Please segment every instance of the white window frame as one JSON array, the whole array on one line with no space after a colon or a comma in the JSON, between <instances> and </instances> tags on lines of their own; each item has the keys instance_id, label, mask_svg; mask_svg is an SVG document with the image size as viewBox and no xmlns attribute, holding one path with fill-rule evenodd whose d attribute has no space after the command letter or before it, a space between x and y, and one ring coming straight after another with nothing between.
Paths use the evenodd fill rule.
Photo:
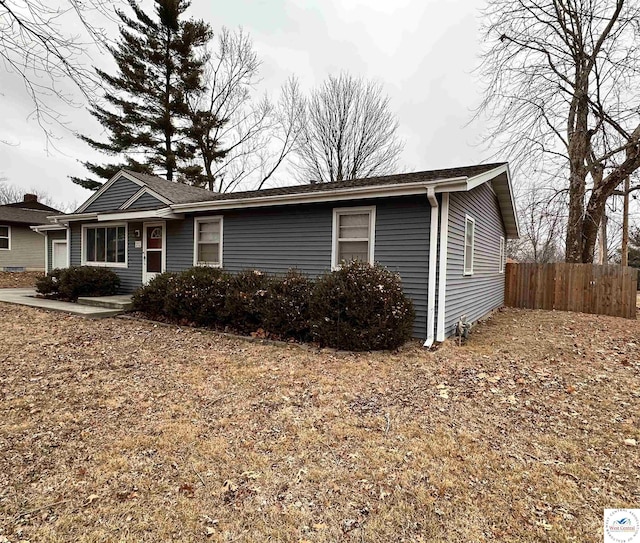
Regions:
<instances>
[{"instance_id":1,"label":"white window frame","mask_svg":"<svg viewBox=\"0 0 640 543\"><path fill-rule=\"evenodd\" d=\"M499 273L505 273L506 249L506 244L505 239L502 235L500 238L500 256Z\"/></svg>"},{"instance_id":2,"label":"white window frame","mask_svg":"<svg viewBox=\"0 0 640 543\"><path fill-rule=\"evenodd\" d=\"M216 216L196 217L194 220L194 227L193 236L194 240L193 255L193 266L206 266L216 268L223 268L223 215L218 215ZM198 237L199 233L199 223L217 222L220 224L219 260L219 264L211 264L200 262L198 260L198 249L199 241Z\"/></svg>"},{"instance_id":3,"label":"white window frame","mask_svg":"<svg viewBox=\"0 0 640 543\"><path fill-rule=\"evenodd\" d=\"M333 209L332 242L331 267L334 270L340 269L340 262L337 261L339 253L338 249L338 245L341 240L339 238L339 218L343 215L358 214L369 213L369 236L367 240L369 244L368 264L374 265L375 248L376 206L361 206L359 207L352 207L346 208L342 207ZM364 238L352 239L343 241L364 241Z\"/></svg>"},{"instance_id":4,"label":"white window frame","mask_svg":"<svg viewBox=\"0 0 640 543\"><path fill-rule=\"evenodd\" d=\"M463 251L463 275L468 276L472 276L474 272L474 264L475 242L475 219L469 215L465 215L465 223ZM471 261L470 266L468 266L467 257L467 248L468 230L469 222L471 222L473 230L472 234L471 243Z\"/></svg>"},{"instance_id":5,"label":"white window frame","mask_svg":"<svg viewBox=\"0 0 640 543\"><path fill-rule=\"evenodd\" d=\"M81 265L114 268L128 268L128 243L129 237L128 228L128 224L124 222L103 222L99 223L82 224L81 241ZM113 228L116 227L125 227L125 262L123 263L101 262L87 261L86 256L86 238L87 240L86 230L92 228Z\"/></svg>"},{"instance_id":6,"label":"white window frame","mask_svg":"<svg viewBox=\"0 0 640 543\"><path fill-rule=\"evenodd\" d=\"M8 247L6 248L0 248L0 250L5 251L10 251L11 249L11 237L12 239L11 232L11 227L10 225L6 225L0 224L0 227L5 227L8 229L7 232L7 237L2 236L2 239L8 239Z\"/></svg>"}]
</instances>

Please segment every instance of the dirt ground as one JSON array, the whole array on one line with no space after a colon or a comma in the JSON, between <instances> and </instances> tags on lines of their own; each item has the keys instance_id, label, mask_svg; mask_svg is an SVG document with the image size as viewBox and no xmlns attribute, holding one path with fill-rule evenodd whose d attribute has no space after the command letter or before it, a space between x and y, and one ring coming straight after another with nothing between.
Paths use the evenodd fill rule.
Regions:
<instances>
[{"instance_id":1,"label":"dirt ground","mask_svg":"<svg viewBox=\"0 0 640 543\"><path fill-rule=\"evenodd\" d=\"M34 287L37 279L43 275L43 272L10 272L0 271L0 288L27 288Z\"/></svg>"},{"instance_id":2,"label":"dirt ground","mask_svg":"<svg viewBox=\"0 0 640 543\"><path fill-rule=\"evenodd\" d=\"M637 507L640 502L640 321L576 314L504 309L476 329L467 345L450 342L431 354L415 343L397 353L347 354L261 344L200 331L120 319L93 321L28 308L0 305L0 542L198 541L361 542L401 541L426 542L602 542L603 508Z\"/></svg>"}]
</instances>

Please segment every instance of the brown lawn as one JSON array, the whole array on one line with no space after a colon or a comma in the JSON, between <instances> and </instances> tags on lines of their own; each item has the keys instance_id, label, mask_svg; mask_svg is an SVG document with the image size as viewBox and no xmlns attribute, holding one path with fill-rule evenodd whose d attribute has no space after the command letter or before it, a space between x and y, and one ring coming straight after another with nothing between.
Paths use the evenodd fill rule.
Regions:
<instances>
[{"instance_id":1,"label":"brown lawn","mask_svg":"<svg viewBox=\"0 0 640 543\"><path fill-rule=\"evenodd\" d=\"M344 354L261 344L200 331L118 319L94 321L0 303L0 542L59 542L138 541L419 542L601 542L603 507L638 507L640 497L640 404L639 321L542 311L504 310L477 328L466 347L451 342L432 354L413 344L398 353Z\"/></svg>"},{"instance_id":2,"label":"brown lawn","mask_svg":"<svg viewBox=\"0 0 640 543\"><path fill-rule=\"evenodd\" d=\"M33 288L37 279L43 275L43 272L12 272L0 271L0 288Z\"/></svg>"}]
</instances>

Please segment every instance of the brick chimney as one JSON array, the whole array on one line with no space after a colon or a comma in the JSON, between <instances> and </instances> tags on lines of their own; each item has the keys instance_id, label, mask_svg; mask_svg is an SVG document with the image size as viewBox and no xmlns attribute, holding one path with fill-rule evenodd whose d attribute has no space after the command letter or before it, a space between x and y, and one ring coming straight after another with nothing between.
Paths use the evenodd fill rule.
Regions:
<instances>
[{"instance_id":1,"label":"brick chimney","mask_svg":"<svg viewBox=\"0 0 640 543\"><path fill-rule=\"evenodd\" d=\"M25 194L23 200L24 203L37 203L38 201L38 196L35 194Z\"/></svg>"}]
</instances>

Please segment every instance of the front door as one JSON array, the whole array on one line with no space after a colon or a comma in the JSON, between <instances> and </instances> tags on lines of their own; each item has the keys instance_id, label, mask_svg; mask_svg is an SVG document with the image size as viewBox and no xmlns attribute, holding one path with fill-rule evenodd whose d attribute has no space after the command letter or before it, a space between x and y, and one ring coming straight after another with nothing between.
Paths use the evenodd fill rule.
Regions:
<instances>
[{"instance_id":1,"label":"front door","mask_svg":"<svg viewBox=\"0 0 640 543\"><path fill-rule=\"evenodd\" d=\"M142 278L143 284L146 284L157 275L165 271L165 223L145 223L143 230L143 271Z\"/></svg>"}]
</instances>

